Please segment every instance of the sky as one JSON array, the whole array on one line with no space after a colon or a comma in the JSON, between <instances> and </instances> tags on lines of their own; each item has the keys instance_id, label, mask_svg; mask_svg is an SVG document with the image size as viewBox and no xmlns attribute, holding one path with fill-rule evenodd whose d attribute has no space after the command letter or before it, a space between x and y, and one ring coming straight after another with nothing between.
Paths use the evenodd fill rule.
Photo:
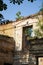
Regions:
<instances>
[{"instance_id":1,"label":"sky","mask_svg":"<svg viewBox=\"0 0 43 65\"><path fill-rule=\"evenodd\" d=\"M9 0L4 0L4 1L8 6L7 5L7 10L4 10L0 12L1 13L2 13L6 21L7 20L13 20L13 22L16 18L16 14L19 10L21 12L21 16L25 16L23 17L28 16L30 16L28 15L34 14L38 12L39 12L40 9L42 4L42 0L37 0L32 3L30 2L27 1L29 0L24 0L24 1L21 5L15 4L15 5L9 2Z\"/></svg>"}]
</instances>

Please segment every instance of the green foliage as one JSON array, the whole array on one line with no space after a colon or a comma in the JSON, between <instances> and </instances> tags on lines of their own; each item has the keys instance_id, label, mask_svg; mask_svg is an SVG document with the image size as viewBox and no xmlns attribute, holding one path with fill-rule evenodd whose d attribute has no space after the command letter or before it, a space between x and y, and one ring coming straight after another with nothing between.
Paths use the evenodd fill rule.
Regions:
<instances>
[{"instance_id":1,"label":"green foliage","mask_svg":"<svg viewBox=\"0 0 43 65\"><path fill-rule=\"evenodd\" d=\"M7 8L7 4L3 2L5 1L1 0L0 1L0 11L6 10ZM15 3L19 5L22 3L23 3L24 0L9 0L11 4L12 3L15 4ZM35 0L29 0L27 1L33 2ZM20 16L20 18L21 18L21 17Z\"/></svg>"},{"instance_id":2,"label":"green foliage","mask_svg":"<svg viewBox=\"0 0 43 65\"><path fill-rule=\"evenodd\" d=\"M31 37L32 29L33 28L26 28L24 32L24 34L29 36L30 37Z\"/></svg>"},{"instance_id":3,"label":"green foliage","mask_svg":"<svg viewBox=\"0 0 43 65\"><path fill-rule=\"evenodd\" d=\"M7 9L7 5L2 1L4 0L0 0L0 11L6 10Z\"/></svg>"},{"instance_id":4,"label":"green foliage","mask_svg":"<svg viewBox=\"0 0 43 65\"><path fill-rule=\"evenodd\" d=\"M24 0L10 0L10 3L14 3L13 4L17 3L19 6L22 2L23 3ZM35 0L29 0L27 1L33 2Z\"/></svg>"},{"instance_id":5,"label":"green foliage","mask_svg":"<svg viewBox=\"0 0 43 65\"><path fill-rule=\"evenodd\" d=\"M43 19L41 20L37 17L39 21L37 24L37 26L40 28L36 29L35 30L34 33L35 31L35 36L38 37L43 37Z\"/></svg>"},{"instance_id":6,"label":"green foliage","mask_svg":"<svg viewBox=\"0 0 43 65\"><path fill-rule=\"evenodd\" d=\"M19 12L18 12L15 14L19 17L21 14L20 10Z\"/></svg>"},{"instance_id":7,"label":"green foliage","mask_svg":"<svg viewBox=\"0 0 43 65\"><path fill-rule=\"evenodd\" d=\"M22 2L23 3L24 0L10 0L10 3L14 3L13 4L17 3L19 6Z\"/></svg>"},{"instance_id":8,"label":"green foliage","mask_svg":"<svg viewBox=\"0 0 43 65\"><path fill-rule=\"evenodd\" d=\"M27 0L33 2L35 0Z\"/></svg>"},{"instance_id":9,"label":"green foliage","mask_svg":"<svg viewBox=\"0 0 43 65\"><path fill-rule=\"evenodd\" d=\"M0 11L6 10L7 9L7 5L2 1L4 0L0 0ZM0 14L0 21L4 18L2 14Z\"/></svg>"},{"instance_id":10,"label":"green foliage","mask_svg":"<svg viewBox=\"0 0 43 65\"><path fill-rule=\"evenodd\" d=\"M0 14L0 18L3 18L3 16L4 15Z\"/></svg>"},{"instance_id":11,"label":"green foliage","mask_svg":"<svg viewBox=\"0 0 43 65\"><path fill-rule=\"evenodd\" d=\"M16 19L19 20L23 18L23 16L21 16L21 12L19 10L16 14L17 18L16 16Z\"/></svg>"},{"instance_id":12,"label":"green foliage","mask_svg":"<svg viewBox=\"0 0 43 65\"><path fill-rule=\"evenodd\" d=\"M35 29L35 36L38 37L42 37L42 34L39 30L38 28L36 31Z\"/></svg>"},{"instance_id":13,"label":"green foliage","mask_svg":"<svg viewBox=\"0 0 43 65\"><path fill-rule=\"evenodd\" d=\"M39 10L42 11L43 11L43 7Z\"/></svg>"},{"instance_id":14,"label":"green foliage","mask_svg":"<svg viewBox=\"0 0 43 65\"><path fill-rule=\"evenodd\" d=\"M2 19L4 19L3 15L1 13L0 16L0 23Z\"/></svg>"},{"instance_id":15,"label":"green foliage","mask_svg":"<svg viewBox=\"0 0 43 65\"><path fill-rule=\"evenodd\" d=\"M2 1L4 0L0 0L0 11L6 10L7 8L7 4ZM15 3L19 5L22 3L23 3L24 0L9 0L11 4L12 3L15 4ZM27 1L33 2L35 0L29 0Z\"/></svg>"}]
</instances>

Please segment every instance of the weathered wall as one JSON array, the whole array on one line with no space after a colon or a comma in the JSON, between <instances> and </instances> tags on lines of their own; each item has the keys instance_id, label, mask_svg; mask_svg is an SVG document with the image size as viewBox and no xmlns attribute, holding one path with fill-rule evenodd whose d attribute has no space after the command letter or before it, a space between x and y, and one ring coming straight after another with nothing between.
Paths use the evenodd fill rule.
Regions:
<instances>
[{"instance_id":1,"label":"weathered wall","mask_svg":"<svg viewBox=\"0 0 43 65\"><path fill-rule=\"evenodd\" d=\"M16 40L16 50L22 50L22 43L23 39L22 41L23 37L23 27L24 27L28 26L33 25L33 31L35 27L38 20L35 18L34 19L30 18L31 19L22 20L18 22L15 23L16 29L15 34L16 32L15 36L16 34L15 38L16 38L15 42ZM27 23L28 21L28 25ZM33 34L32 33L32 35L33 35Z\"/></svg>"},{"instance_id":2,"label":"weathered wall","mask_svg":"<svg viewBox=\"0 0 43 65\"><path fill-rule=\"evenodd\" d=\"M13 62L13 57L14 53L13 53L15 49L15 42L13 38L6 36L0 35L0 65L4 65L4 63L8 63L12 64Z\"/></svg>"},{"instance_id":3,"label":"weathered wall","mask_svg":"<svg viewBox=\"0 0 43 65\"><path fill-rule=\"evenodd\" d=\"M39 17L34 16L33 18L33 16L19 21L13 22L8 24L2 25L0 25L0 34L3 35L7 35L14 38L16 44L15 45L15 49L20 51L21 49L22 51L22 42L23 40L22 41L23 37L22 39L23 35L23 27L24 27L28 26L33 25L33 31L32 35L34 36L33 32L34 34L34 30L36 27L37 29L36 24L39 20L38 21L38 17L42 18L42 15L36 15Z\"/></svg>"},{"instance_id":4,"label":"weathered wall","mask_svg":"<svg viewBox=\"0 0 43 65\"><path fill-rule=\"evenodd\" d=\"M33 27L33 31L32 36L34 36L34 29L39 27L36 27L37 22L39 22L38 18L38 16L40 20L42 17L42 15L36 15L36 16L25 19L21 20L12 24L14 24L15 27L16 25L15 32L15 37L16 41L15 39L16 43L16 49L18 50L22 50L22 46L23 36L23 27L29 26L32 25Z\"/></svg>"},{"instance_id":5,"label":"weathered wall","mask_svg":"<svg viewBox=\"0 0 43 65\"><path fill-rule=\"evenodd\" d=\"M0 34L2 35L6 35L12 37L14 37L14 25L13 27L12 23L8 23L10 24L0 25Z\"/></svg>"}]
</instances>

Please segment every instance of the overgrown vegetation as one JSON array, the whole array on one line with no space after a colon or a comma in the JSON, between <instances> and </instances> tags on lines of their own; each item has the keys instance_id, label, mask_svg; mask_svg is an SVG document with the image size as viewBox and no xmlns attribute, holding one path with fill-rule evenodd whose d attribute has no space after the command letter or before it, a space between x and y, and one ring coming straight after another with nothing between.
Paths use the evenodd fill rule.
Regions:
<instances>
[{"instance_id":1,"label":"overgrown vegetation","mask_svg":"<svg viewBox=\"0 0 43 65\"><path fill-rule=\"evenodd\" d=\"M21 17L21 12L19 10L16 14L16 20L20 20L24 17L22 15Z\"/></svg>"},{"instance_id":2,"label":"overgrown vegetation","mask_svg":"<svg viewBox=\"0 0 43 65\"><path fill-rule=\"evenodd\" d=\"M39 21L36 26L39 28L35 29L35 36L38 37L43 37L43 18L38 18L37 16L38 21Z\"/></svg>"}]
</instances>

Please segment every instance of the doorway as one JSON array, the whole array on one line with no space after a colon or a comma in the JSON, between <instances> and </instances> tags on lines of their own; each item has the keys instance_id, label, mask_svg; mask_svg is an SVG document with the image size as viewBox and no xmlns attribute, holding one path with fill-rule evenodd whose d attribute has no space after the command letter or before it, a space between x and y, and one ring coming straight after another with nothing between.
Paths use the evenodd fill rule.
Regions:
<instances>
[{"instance_id":1,"label":"doorway","mask_svg":"<svg viewBox=\"0 0 43 65\"><path fill-rule=\"evenodd\" d=\"M34 26L31 25L29 26L27 26L23 27L23 39L22 37L23 42L22 40L23 45L23 49L26 48L28 48L29 42L29 40L28 42L29 38L33 37L31 36L32 34L32 27Z\"/></svg>"}]
</instances>

